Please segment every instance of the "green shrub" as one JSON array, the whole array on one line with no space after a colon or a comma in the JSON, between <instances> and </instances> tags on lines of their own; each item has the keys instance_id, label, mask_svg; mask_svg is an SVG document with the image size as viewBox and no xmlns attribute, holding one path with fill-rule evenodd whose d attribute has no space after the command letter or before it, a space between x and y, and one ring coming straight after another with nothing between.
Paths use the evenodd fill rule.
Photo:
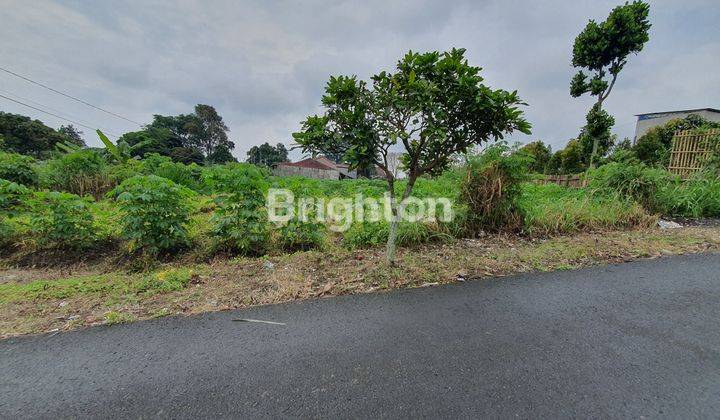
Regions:
<instances>
[{"instance_id":1,"label":"green shrub","mask_svg":"<svg viewBox=\"0 0 720 420\"><path fill-rule=\"evenodd\" d=\"M482 231L517 230L522 227L522 215L516 203L521 193L521 183L528 178L528 168L531 158L524 153L512 148L501 142L488 148L480 155L471 157L465 169L465 173L460 188L460 204L467 206L466 230L468 235L474 235Z\"/></svg>"},{"instance_id":2,"label":"green shrub","mask_svg":"<svg viewBox=\"0 0 720 420\"><path fill-rule=\"evenodd\" d=\"M282 225L277 229L278 243L283 250L288 251L308 250L323 247L325 236L325 226L317 221L317 210L316 206L306 206L309 208L303 209L304 215L297 214L288 222ZM315 190L310 187L306 187L301 185L295 185L291 190L295 196L296 200L306 197L317 197Z\"/></svg>"},{"instance_id":3,"label":"green shrub","mask_svg":"<svg viewBox=\"0 0 720 420\"><path fill-rule=\"evenodd\" d=\"M29 196L30 190L23 185L3 179L0 179L0 215L4 214L9 215L23 205L23 201Z\"/></svg>"},{"instance_id":4,"label":"green shrub","mask_svg":"<svg viewBox=\"0 0 720 420\"><path fill-rule=\"evenodd\" d=\"M0 248L5 249L10 247L18 236L18 232L15 225L11 220L24 206L26 200L30 193L30 190L24 186L4 179L0 179Z\"/></svg>"},{"instance_id":5,"label":"green shrub","mask_svg":"<svg viewBox=\"0 0 720 420\"><path fill-rule=\"evenodd\" d=\"M589 187L594 193L603 195L616 194L623 198L634 200L650 211L659 211L659 206L656 200L658 191L671 181L672 177L666 170L651 168L642 163L637 164L613 162L602 166L590 173L590 180Z\"/></svg>"},{"instance_id":6,"label":"green shrub","mask_svg":"<svg viewBox=\"0 0 720 420\"><path fill-rule=\"evenodd\" d=\"M78 249L85 248L91 244L96 237L93 222L93 218L88 201L76 195L62 192L36 192L32 200L33 217L31 221L32 231L42 246L52 246L60 248L69 248Z\"/></svg>"},{"instance_id":7,"label":"green shrub","mask_svg":"<svg viewBox=\"0 0 720 420\"><path fill-rule=\"evenodd\" d=\"M263 182L267 183L271 173L267 169L258 167L254 165L245 163L229 163L231 164L209 166L203 169L202 180L204 191L212 194L217 193L225 193L231 179L237 177L243 177L252 172L254 177L262 178ZM281 185L273 185L278 188L288 188L283 184ZM311 183L319 180L314 180L303 178L307 182ZM279 180L290 179L292 178L278 178Z\"/></svg>"},{"instance_id":8,"label":"green shrub","mask_svg":"<svg viewBox=\"0 0 720 420\"><path fill-rule=\"evenodd\" d=\"M261 255L266 252L269 240L269 234L266 211L264 207L267 184L262 172L256 167L252 165L235 164L206 173L204 182L219 194L215 199L217 207L212 219L213 225L212 235L216 238L219 247L229 251L236 252L246 255Z\"/></svg>"},{"instance_id":9,"label":"green shrub","mask_svg":"<svg viewBox=\"0 0 720 420\"><path fill-rule=\"evenodd\" d=\"M153 175L144 176L138 175L124 181L108 194L116 199L122 212L121 221L124 230L123 234L124 238L130 241L131 252L139 250L153 254L174 250L187 245L188 241L187 225L189 221L189 207L185 200L194 194L191 191L167 179Z\"/></svg>"},{"instance_id":10,"label":"green shrub","mask_svg":"<svg viewBox=\"0 0 720 420\"><path fill-rule=\"evenodd\" d=\"M676 179L660 188L655 197L658 209L664 214L673 216L694 217L720 217L720 179L713 173L698 173L697 175L685 181Z\"/></svg>"},{"instance_id":11,"label":"green shrub","mask_svg":"<svg viewBox=\"0 0 720 420\"><path fill-rule=\"evenodd\" d=\"M32 157L24 155L12 153L7 153L0 151L0 179L3 179L27 186L35 186L38 182L38 174L34 167L35 161Z\"/></svg>"},{"instance_id":12,"label":"green shrub","mask_svg":"<svg viewBox=\"0 0 720 420\"><path fill-rule=\"evenodd\" d=\"M171 162L161 162L154 171L153 174L164 178L169 179L177 184L182 185L196 191L200 191L202 187L201 179L202 171L201 167L195 164L186 165L181 163Z\"/></svg>"},{"instance_id":13,"label":"green shrub","mask_svg":"<svg viewBox=\"0 0 720 420\"><path fill-rule=\"evenodd\" d=\"M115 186L115 181L108 172L105 158L97 151L90 149L81 149L61 156L55 159L48 161L41 168L41 186L51 190L64 191L83 196L90 193L98 199Z\"/></svg>"}]
</instances>

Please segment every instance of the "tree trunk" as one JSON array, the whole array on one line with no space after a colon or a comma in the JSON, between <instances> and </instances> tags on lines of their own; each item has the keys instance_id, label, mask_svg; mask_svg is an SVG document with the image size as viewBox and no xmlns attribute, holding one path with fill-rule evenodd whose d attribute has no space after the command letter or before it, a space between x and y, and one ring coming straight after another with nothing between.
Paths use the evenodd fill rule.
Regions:
<instances>
[{"instance_id":1,"label":"tree trunk","mask_svg":"<svg viewBox=\"0 0 720 420\"><path fill-rule=\"evenodd\" d=\"M386 259L389 264L394 264L396 256L396 244L398 225L399 212L398 210L393 185L390 188L390 202L392 218L390 222L388 239L386 249Z\"/></svg>"},{"instance_id":2,"label":"tree trunk","mask_svg":"<svg viewBox=\"0 0 720 420\"><path fill-rule=\"evenodd\" d=\"M590 161L589 165L588 170L593 169L595 169L595 164L594 162L597 151L599 147L599 140L597 137L593 137L593 146L590 158ZM601 97L596 104L597 110L597 111L601 111L602 109L602 105L603 101Z\"/></svg>"},{"instance_id":3,"label":"tree trunk","mask_svg":"<svg viewBox=\"0 0 720 420\"><path fill-rule=\"evenodd\" d=\"M390 182L389 188L392 217L390 224L387 244L386 249L386 259L389 264L394 265L396 258L396 244L400 214L406 198L410 197L416 178L411 175L409 179L405 191L402 196L401 201L397 204L394 189L394 184Z\"/></svg>"}]
</instances>

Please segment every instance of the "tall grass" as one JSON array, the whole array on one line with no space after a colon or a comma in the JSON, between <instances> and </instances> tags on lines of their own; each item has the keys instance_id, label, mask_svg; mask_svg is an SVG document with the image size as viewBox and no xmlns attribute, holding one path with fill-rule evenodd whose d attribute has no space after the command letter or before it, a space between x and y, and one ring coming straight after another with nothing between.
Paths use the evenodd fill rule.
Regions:
<instances>
[{"instance_id":1,"label":"tall grass","mask_svg":"<svg viewBox=\"0 0 720 420\"><path fill-rule=\"evenodd\" d=\"M635 202L623 199L614 194L604 195L593 194L586 189L571 189L553 184L541 185L527 183L522 186L522 192L518 204L524 215L524 232L531 235L546 235L570 233L589 230L596 230L622 228L637 226L650 226L654 224L656 219L645 211L642 206Z\"/></svg>"}]
</instances>

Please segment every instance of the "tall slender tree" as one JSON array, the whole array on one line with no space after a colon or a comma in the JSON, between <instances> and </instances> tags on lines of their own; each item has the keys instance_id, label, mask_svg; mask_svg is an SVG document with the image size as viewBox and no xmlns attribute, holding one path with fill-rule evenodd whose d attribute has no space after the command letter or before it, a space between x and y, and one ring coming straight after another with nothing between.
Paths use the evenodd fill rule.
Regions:
<instances>
[{"instance_id":1,"label":"tall slender tree","mask_svg":"<svg viewBox=\"0 0 720 420\"><path fill-rule=\"evenodd\" d=\"M582 69L571 79L570 92L573 97L578 97L586 93L596 97L596 102L588 113L585 133L592 141L592 149L590 155L590 167L594 165L600 142L604 138L609 138L609 132L615 120L602 109L603 103L608 97L616 83L619 74L626 64L629 54L640 52L649 38L649 30L651 26L648 19L649 6L646 2L638 0L614 8L606 20L600 23L590 20L582 32L576 37L573 48L572 63L574 67ZM583 69L589 72L589 77Z\"/></svg>"}]
</instances>

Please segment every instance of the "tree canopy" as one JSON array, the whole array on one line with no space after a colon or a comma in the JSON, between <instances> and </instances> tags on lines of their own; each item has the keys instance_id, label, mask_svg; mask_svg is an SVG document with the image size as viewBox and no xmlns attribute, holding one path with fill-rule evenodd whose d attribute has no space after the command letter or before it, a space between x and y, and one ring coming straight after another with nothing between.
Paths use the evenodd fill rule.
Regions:
<instances>
[{"instance_id":1,"label":"tree canopy","mask_svg":"<svg viewBox=\"0 0 720 420\"><path fill-rule=\"evenodd\" d=\"M267 166L269 167L279 163L288 161L288 151L283 143L279 143L275 146L270 145L267 141L263 144L258 146L253 146L247 153L247 162L260 166Z\"/></svg>"},{"instance_id":2,"label":"tree canopy","mask_svg":"<svg viewBox=\"0 0 720 420\"><path fill-rule=\"evenodd\" d=\"M394 188L395 179L388 167L388 155L393 147L400 144L404 151L402 159L408 174L408 182L400 204L411 194L415 182L422 174L436 174L447 168L453 155L466 152L470 147L501 138L513 131L530 132L530 125L524 118L519 106L524 104L515 92L492 89L482 84L479 67L469 65L464 55L465 49L453 49L446 52L408 53L399 61L394 72L383 71L373 76L369 85L355 76L334 76L328 81L322 101L325 111L323 115L310 116L302 124L302 130L292 135L305 152L318 152L326 154L342 154L344 160L354 168L375 165L383 169L388 183L393 217L388 238L388 261L394 261L398 218L398 211Z\"/></svg>"},{"instance_id":3,"label":"tree canopy","mask_svg":"<svg viewBox=\"0 0 720 420\"><path fill-rule=\"evenodd\" d=\"M68 138L70 143L74 144L81 147L85 147L86 146L85 142L82 137L83 132L78 130L71 124L67 125L68 126L62 125L57 131L64 135Z\"/></svg>"},{"instance_id":4,"label":"tree canopy","mask_svg":"<svg viewBox=\"0 0 720 420\"><path fill-rule=\"evenodd\" d=\"M37 158L42 158L46 157L55 150L55 145L59 143L69 142L75 142L72 138L47 126L38 120L34 120L29 117L23 115L1 112L0 110L0 135L3 138L2 147L6 151L28 155Z\"/></svg>"},{"instance_id":5,"label":"tree canopy","mask_svg":"<svg viewBox=\"0 0 720 420\"><path fill-rule=\"evenodd\" d=\"M551 158L552 155L550 146L546 145L540 140L531 142L523 146L520 150L533 158L533 162L529 165L529 169L534 172L541 173L545 173L545 168Z\"/></svg>"},{"instance_id":6,"label":"tree canopy","mask_svg":"<svg viewBox=\"0 0 720 420\"><path fill-rule=\"evenodd\" d=\"M235 160L231 152L235 145L227 136L228 129L221 117L213 107L209 105L197 104L193 114L184 114L173 116L154 115L153 121L142 130L125 134L119 139L125 141L131 146L139 143L148 142L142 147L137 149L135 153L142 157L146 153L156 153L171 157L175 160L186 163L193 162L223 163Z\"/></svg>"}]
</instances>

